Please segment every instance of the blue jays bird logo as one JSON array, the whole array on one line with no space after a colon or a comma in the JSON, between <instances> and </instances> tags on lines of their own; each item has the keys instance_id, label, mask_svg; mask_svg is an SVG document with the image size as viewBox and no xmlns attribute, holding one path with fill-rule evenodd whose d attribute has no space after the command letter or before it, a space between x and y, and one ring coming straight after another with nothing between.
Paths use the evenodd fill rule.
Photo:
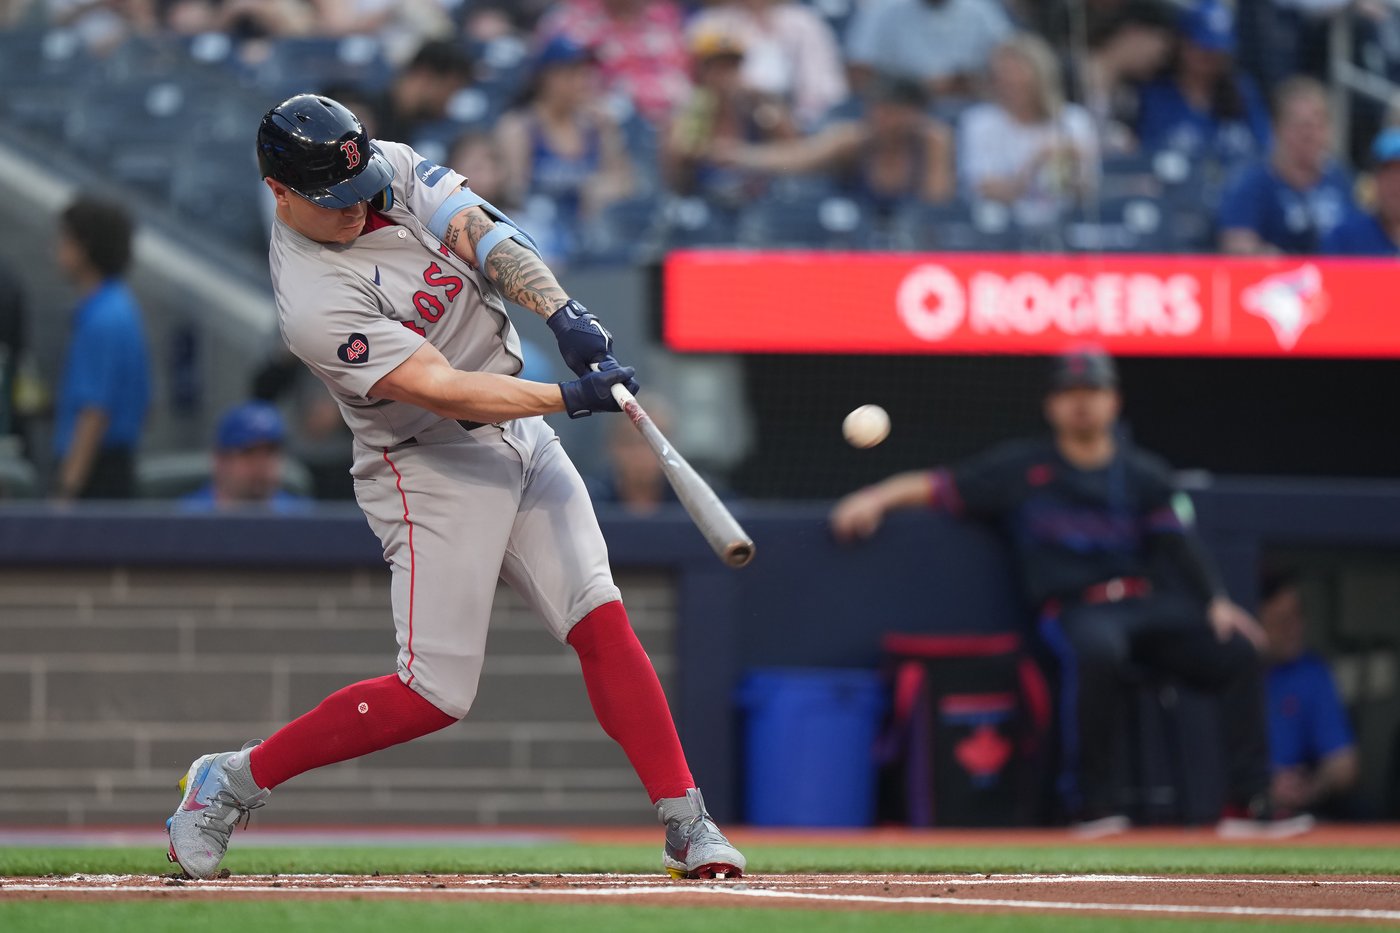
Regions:
<instances>
[{"instance_id":1,"label":"blue jays bird logo","mask_svg":"<svg viewBox=\"0 0 1400 933\"><path fill-rule=\"evenodd\" d=\"M1293 349L1304 330L1321 320L1327 311L1328 297L1323 289L1322 276L1317 266L1308 264L1294 270L1270 276L1244 290L1241 299L1244 309L1250 313L1262 318L1269 324L1282 349L1289 352Z\"/></svg>"}]
</instances>

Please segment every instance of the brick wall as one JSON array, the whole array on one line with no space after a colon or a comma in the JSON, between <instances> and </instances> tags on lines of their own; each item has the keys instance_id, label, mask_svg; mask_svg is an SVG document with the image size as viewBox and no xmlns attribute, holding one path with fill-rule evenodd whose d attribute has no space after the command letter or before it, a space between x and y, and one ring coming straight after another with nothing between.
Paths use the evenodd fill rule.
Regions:
<instances>
[{"instance_id":1,"label":"brick wall","mask_svg":"<svg viewBox=\"0 0 1400 933\"><path fill-rule=\"evenodd\" d=\"M392 672L397 649L389 612L388 571L377 568L283 572L141 568L0 570L0 825L97 825L161 823L178 801L177 781L197 754L230 749L268 733L348 682ZM628 761L594 722L573 651L558 644L513 593L502 586L492 621L486 665L475 707L464 722L412 743L303 775L277 790L260 823L646 823L655 818ZM618 577L635 627L670 692L675 608L673 588L663 575L634 574Z\"/></svg>"}]
</instances>

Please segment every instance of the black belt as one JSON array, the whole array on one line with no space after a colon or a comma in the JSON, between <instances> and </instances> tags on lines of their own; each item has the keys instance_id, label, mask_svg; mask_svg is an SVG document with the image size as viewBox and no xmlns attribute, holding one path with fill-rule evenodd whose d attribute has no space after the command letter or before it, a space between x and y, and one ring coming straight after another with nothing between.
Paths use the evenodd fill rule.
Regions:
<instances>
[{"instance_id":1,"label":"black belt","mask_svg":"<svg viewBox=\"0 0 1400 933\"><path fill-rule=\"evenodd\" d=\"M1149 580L1139 577L1118 577L1086 588L1075 598L1068 601L1069 605L1097 605L1117 603L1127 599L1145 598L1152 594L1153 589ZM1042 607L1042 613L1055 616L1064 606L1065 602L1059 599L1051 598Z\"/></svg>"},{"instance_id":2,"label":"black belt","mask_svg":"<svg viewBox=\"0 0 1400 933\"><path fill-rule=\"evenodd\" d=\"M456 419L457 423L466 431L470 431L487 426L492 423L470 421L468 420ZM416 436L407 439L394 446L386 449L391 450L396 450L417 445L418 443Z\"/></svg>"}]
</instances>

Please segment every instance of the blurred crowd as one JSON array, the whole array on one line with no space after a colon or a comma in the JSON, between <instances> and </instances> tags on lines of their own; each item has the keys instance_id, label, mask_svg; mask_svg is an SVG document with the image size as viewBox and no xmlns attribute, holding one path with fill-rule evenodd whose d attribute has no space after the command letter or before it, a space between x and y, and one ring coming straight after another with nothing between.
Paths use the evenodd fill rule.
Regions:
<instances>
[{"instance_id":1,"label":"blurred crowd","mask_svg":"<svg viewBox=\"0 0 1400 933\"><path fill-rule=\"evenodd\" d=\"M1376 71L1390 71L1389 51L1400 46L1400 7L1377 0L713 0L566 0L510 3L467 0L11 0L0 7L11 24L42 21L73 34L98 54L139 36L186 37L197 58L210 59L211 36L227 44L221 55L251 68L288 46L308 62L329 42L326 67L300 73L355 110L377 136L406 142L465 173L475 189L531 230L553 260L587 262L637 258L631 247L669 210L693 244L955 247L936 228L963 219L989 238L963 247L1127 248L1141 251L1394 252L1400 214L1385 167L1400 159L1400 137L1378 136L1394 119L1380 107L1350 107L1352 138L1340 139L1328 78L1328 18L1353 16ZM1068 222L1116 222L1133 197L1158 203L1157 236L1065 238Z\"/></svg>"},{"instance_id":2,"label":"blurred crowd","mask_svg":"<svg viewBox=\"0 0 1400 933\"><path fill-rule=\"evenodd\" d=\"M251 147L253 122L219 94L237 92L260 112L285 94L313 88L350 106L376 137L404 141L466 175L474 189L532 233L553 264L634 261L643 245L833 246L938 249L1043 249L1379 255L1400 253L1400 117L1329 86L1329 21L1346 15L1368 68L1385 79L1400 60L1400 5L1376 0L592 0L0 0L0 36L24 36L0 60L14 91L0 102L0 116L97 151L103 177L181 200L210 227L249 210L259 237ZM147 400L145 383L102 366L145 359L138 311L119 281L129 258L130 221L110 203L77 202L65 218L56 257L79 294L68 374L53 388L56 474L42 485L63 496L124 494L134 481L130 454ZM289 436L311 475L301 490L344 497L344 430L327 399L304 399L296 361L282 356L262 366L247 395L301 413ZM24 338L17 291L0 280L0 380L11 400ZM59 127L47 92L60 73L75 81ZM88 476L121 477L122 489L88 489ZM135 89L136 117L114 86L124 81ZM120 70L83 72L103 61L124 61ZM1346 139L1334 107L1347 101ZM29 77L19 54L37 54ZM104 372L117 389L100 398Z\"/></svg>"}]
</instances>

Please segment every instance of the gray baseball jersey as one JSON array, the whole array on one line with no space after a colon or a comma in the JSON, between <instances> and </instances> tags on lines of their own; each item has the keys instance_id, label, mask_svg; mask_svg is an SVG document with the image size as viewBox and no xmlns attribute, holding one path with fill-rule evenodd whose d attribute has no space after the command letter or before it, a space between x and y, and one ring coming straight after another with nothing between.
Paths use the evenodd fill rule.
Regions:
<instances>
[{"instance_id":1,"label":"gray baseball jersey","mask_svg":"<svg viewBox=\"0 0 1400 933\"><path fill-rule=\"evenodd\" d=\"M271 236L270 261L282 333L288 345L329 388L355 436L353 474L356 496L390 563L400 678L449 715L464 716L472 704L482 666L490 611L498 577L520 593L560 641L587 612L620 597L608 567L606 547L583 482L549 426L538 416L470 429L412 404L368 397L372 386L429 341L458 369L515 375L522 366L519 342L499 294L486 278L444 247L429 229L429 220L467 182L461 175L423 159L406 145L376 141L374 145L394 169L391 204L357 239L346 245L316 243L278 221Z\"/></svg>"},{"instance_id":2,"label":"gray baseball jersey","mask_svg":"<svg viewBox=\"0 0 1400 933\"><path fill-rule=\"evenodd\" d=\"M421 158L407 145L377 141L373 144L394 169L392 204L381 214L393 224L366 233L347 245L315 243L279 221L274 227L270 250L272 276L282 333L289 347L329 387L356 438L371 446L391 446L426 429L440 417L414 405L367 398L370 387L410 356L426 339L455 367L466 370L516 375L523 365L519 341L498 292L488 280L444 246L428 229L427 220L467 182L460 174Z\"/></svg>"}]
</instances>

